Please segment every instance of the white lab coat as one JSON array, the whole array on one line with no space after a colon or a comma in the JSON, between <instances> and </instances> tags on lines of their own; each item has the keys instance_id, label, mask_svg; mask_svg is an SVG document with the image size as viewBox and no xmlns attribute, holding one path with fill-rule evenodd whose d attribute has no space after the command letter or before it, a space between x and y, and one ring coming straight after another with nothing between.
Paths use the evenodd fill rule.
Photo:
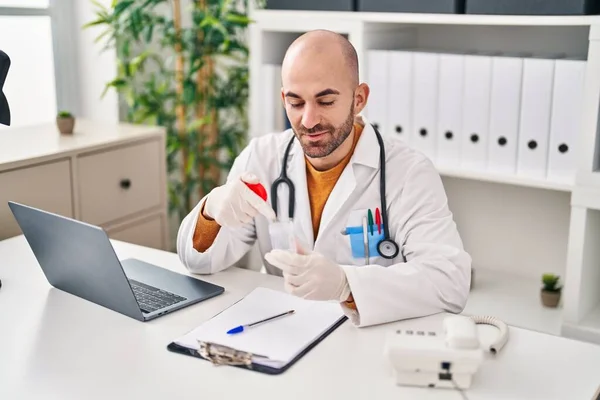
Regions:
<instances>
[{"instance_id":1,"label":"white lab coat","mask_svg":"<svg viewBox=\"0 0 600 400\"><path fill-rule=\"evenodd\" d=\"M367 122L353 155L332 191L324 208L316 241L314 240L306 181L305 159L300 143L296 140L290 152L287 169L289 178L294 182L296 195L293 224L296 236L313 250L321 253L343 266L359 313L340 305L344 312L356 326L366 326L443 312L461 312L465 305L470 287L471 257L465 251L450 210L440 176L428 158L396 138L384 136L386 156L386 195L390 234L400 247L400 253L396 259L388 260L375 254L366 266L364 257L353 257L348 236L341 233L347 225L351 211L380 208L379 173L379 146L374 129ZM193 234L203 198L199 203L182 222L177 239L177 251L182 262L192 273L211 274L226 269L241 259L257 240L261 257L272 249L266 217L260 216L240 229L221 228L211 247L202 254L193 248ZM252 139L235 161L227 179L236 179L244 170L256 174L270 195L270 185L280 174L284 152L293 132L288 130L282 133L270 134ZM278 200L278 215L288 217L288 190L280 185ZM281 275L281 271L262 259L269 274Z\"/></svg>"}]
</instances>

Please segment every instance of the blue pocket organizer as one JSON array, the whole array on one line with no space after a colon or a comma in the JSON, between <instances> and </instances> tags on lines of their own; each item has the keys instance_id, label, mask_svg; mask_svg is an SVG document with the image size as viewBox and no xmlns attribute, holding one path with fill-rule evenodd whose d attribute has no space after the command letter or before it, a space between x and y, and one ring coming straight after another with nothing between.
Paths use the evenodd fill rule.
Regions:
<instances>
[{"instance_id":1,"label":"blue pocket organizer","mask_svg":"<svg viewBox=\"0 0 600 400\"><path fill-rule=\"evenodd\" d=\"M363 258L364 260L365 254L364 250L363 227L361 226L354 226L352 227L346 227L346 234L350 237L350 242L353 258ZM369 257L375 257L380 255L377 249L378 244L384 237L383 225L381 225L381 232L380 234L376 225L374 225L372 235L369 228L367 228L369 253Z\"/></svg>"}]
</instances>

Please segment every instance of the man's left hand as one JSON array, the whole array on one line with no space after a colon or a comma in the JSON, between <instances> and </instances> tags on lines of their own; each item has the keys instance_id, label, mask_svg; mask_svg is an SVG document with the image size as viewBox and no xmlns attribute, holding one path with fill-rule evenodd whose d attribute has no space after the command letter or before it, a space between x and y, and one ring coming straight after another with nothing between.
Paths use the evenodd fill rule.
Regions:
<instances>
[{"instance_id":1,"label":"man's left hand","mask_svg":"<svg viewBox=\"0 0 600 400\"><path fill-rule=\"evenodd\" d=\"M329 260L320 253L312 252L308 254L298 254L288 251L275 249L266 254L265 258L272 265L282 270L285 281L285 288L287 292L299 297L311 300L333 300L342 302L347 300L350 294L350 288L344 271L341 266Z\"/></svg>"}]
</instances>

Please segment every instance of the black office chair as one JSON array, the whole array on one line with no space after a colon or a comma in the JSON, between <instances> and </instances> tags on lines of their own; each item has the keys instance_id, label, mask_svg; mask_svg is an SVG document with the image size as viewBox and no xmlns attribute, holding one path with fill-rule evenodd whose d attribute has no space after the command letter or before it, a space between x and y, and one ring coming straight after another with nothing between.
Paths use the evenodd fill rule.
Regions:
<instances>
[{"instance_id":1,"label":"black office chair","mask_svg":"<svg viewBox=\"0 0 600 400\"><path fill-rule=\"evenodd\" d=\"M10 59L7 54L0 50L0 124L10 126L10 111L7 99L3 93L2 89L7 76L10 65Z\"/></svg>"},{"instance_id":2,"label":"black office chair","mask_svg":"<svg viewBox=\"0 0 600 400\"><path fill-rule=\"evenodd\" d=\"M10 126L10 111L7 99L3 93L2 89L7 76L10 65L10 59L7 54L0 50L0 124ZM0 289L2 285L2 283L0 279Z\"/></svg>"}]
</instances>

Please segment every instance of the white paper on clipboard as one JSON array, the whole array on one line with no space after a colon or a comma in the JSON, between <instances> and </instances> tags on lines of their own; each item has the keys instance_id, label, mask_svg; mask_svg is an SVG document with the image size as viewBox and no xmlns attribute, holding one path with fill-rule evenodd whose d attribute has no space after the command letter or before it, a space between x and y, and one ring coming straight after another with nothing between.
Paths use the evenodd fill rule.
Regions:
<instances>
[{"instance_id":1,"label":"white paper on clipboard","mask_svg":"<svg viewBox=\"0 0 600 400\"><path fill-rule=\"evenodd\" d=\"M307 300L282 292L259 286L241 300L175 341L178 345L194 350L199 350L199 341L208 342L267 357L266 359L258 358L254 362L275 367L282 367L291 361L330 329L344 317L339 303ZM241 333L230 335L226 331L236 326L254 322L287 311L294 308L294 314L249 329Z\"/></svg>"}]
</instances>

